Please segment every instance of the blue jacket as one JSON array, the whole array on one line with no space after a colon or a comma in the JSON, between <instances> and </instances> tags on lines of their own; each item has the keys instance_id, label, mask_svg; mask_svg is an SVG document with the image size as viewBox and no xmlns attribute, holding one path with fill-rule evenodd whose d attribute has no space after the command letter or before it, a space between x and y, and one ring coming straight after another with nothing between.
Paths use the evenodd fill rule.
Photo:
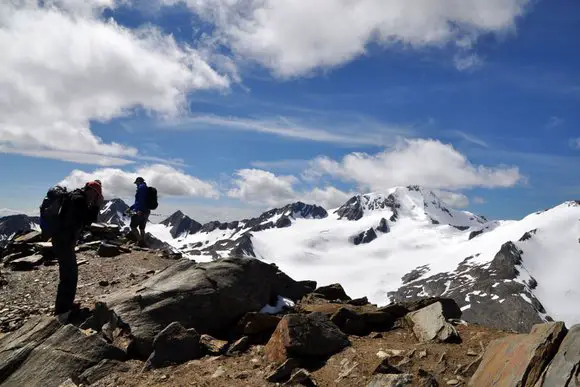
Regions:
<instances>
[{"instance_id":1,"label":"blue jacket","mask_svg":"<svg viewBox=\"0 0 580 387\"><path fill-rule=\"evenodd\" d=\"M131 210L136 211L144 211L142 212L148 211L146 203L147 197L147 185L144 183L142 183L137 186L137 191L135 197L135 202L130 208Z\"/></svg>"}]
</instances>

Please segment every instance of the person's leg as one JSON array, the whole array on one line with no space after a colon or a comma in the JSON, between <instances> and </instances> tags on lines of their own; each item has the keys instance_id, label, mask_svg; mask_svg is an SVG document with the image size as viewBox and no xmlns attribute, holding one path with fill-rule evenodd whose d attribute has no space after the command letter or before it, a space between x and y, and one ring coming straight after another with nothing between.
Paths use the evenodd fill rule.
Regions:
<instances>
[{"instance_id":1,"label":"person's leg","mask_svg":"<svg viewBox=\"0 0 580 387\"><path fill-rule=\"evenodd\" d=\"M131 217L130 227L132 236L135 240L135 242L139 243L140 241L140 233L138 229L139 225L139 215L136 214Z\"/></svg>"},{"instance_id":2,"label":"person's leg","mask_svg":"<svg viewBox=\"0 0 580 387\"><path fill-rule=\"evenodd\" d=\"M67 239L53 241L53 247L59 263L59 281L55 305L55 315L57 315L71 311L75 299L78 276L78 269L74 249L75 245L74 240L65 240Z\"/></svg>"},{"instance_id":3,"label":"person's leg","mask_svg":"<svg viewBox=\"0 0 580 387\"><path fill-rule=\"evenodd\" d=\"M148 219L148 213L144 212L141 216L139 220L139 229L141 234L141 238L140 243L144 248L146 244L146 232L145 230Z\"/></svg>"}]
</instances>

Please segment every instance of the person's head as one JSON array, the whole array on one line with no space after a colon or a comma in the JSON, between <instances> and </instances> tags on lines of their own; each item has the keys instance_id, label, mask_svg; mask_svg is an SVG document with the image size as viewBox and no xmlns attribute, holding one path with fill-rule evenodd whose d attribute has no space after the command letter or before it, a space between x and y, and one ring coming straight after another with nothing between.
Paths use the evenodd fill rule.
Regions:
<instances>
[{"instance_id":1,"label":"person's head","mask_svg":"<svg viewBox=\"0 0 580 387\"><path fill-rule=\"evenodd\" d=\"M137 177L135 181L134 180L134 184L139 185L145 183L145 180L141 177Z\"/></svg>"},{"instance_id":2,"label":"person's head","mask_svg":"<svg viewBox=\"0 0 580 387\"><path fill-rule=\"evenodd\" d=\"M101 207L103 202L102 187L100 180L95 180L86 183L85 188L85 193L87 200L87 204L90 206L96 206Z\"/></svg>"}]
</instances>

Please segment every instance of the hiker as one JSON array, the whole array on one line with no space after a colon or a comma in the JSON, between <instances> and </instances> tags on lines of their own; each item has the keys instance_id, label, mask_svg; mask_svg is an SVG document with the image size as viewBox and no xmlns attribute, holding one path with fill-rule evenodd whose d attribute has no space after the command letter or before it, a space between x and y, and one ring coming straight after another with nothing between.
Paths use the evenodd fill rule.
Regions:
<instances>
[{"instance_id":1,"label":"hiker","mask_svg":"<svg viewBox=\"0 0 580 387\"><path fill-rule=\"evenodd\" d=\"M148 196L149 190L145 181L142 177L137 177L134 183L137 187L135 198L135 202L129 209L132 213L130 225L131 231L139 246L145 247L145 229L150 214L150 210L148 204Z\"/></svg>"},{"instance_id":2,"label":"hiker","mask_svg":"<svg viewBox=\"0 0 580 387\"><path fill-rule=\"evenodd\" d=\"M65 321L69 318L70 312L79 307L74 302L78 278L78 270L75 252L75 247L81 235L83 228L96 221L103 202L102 187L100 180L88 182L83 188L63 193L56 231L52 235L53 251L58 260L59 266L59 280L54 313L58 316L64 316Z\"/></svg>"}]
</instances>

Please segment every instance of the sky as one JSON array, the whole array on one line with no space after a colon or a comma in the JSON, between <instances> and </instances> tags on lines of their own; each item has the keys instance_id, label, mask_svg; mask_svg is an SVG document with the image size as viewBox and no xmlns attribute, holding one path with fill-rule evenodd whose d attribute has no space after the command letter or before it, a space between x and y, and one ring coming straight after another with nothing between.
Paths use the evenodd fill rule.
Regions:
<instances>
[{"instance_id":1,"label":"sky","mask_svg":"<svg viewBox=\"0 0 580 387\"><path fill-rule=\"evenodd\" d=\"M58 183L74 189L93 178L101 179L106 197L132 200L135 177L142 176L160 192L160 208L153 214L160 219L179 209L199 221L240 219L299 200L334 209L356 193L380 192L394 186L417 184L436 191L447 204L496 219L512 219L580 197L580 51L580 3L567 0L319 0L314 3L298 0L7 0L0 5L0 210L35 213L48 188Z\"/></svg>"}]
</instances>

